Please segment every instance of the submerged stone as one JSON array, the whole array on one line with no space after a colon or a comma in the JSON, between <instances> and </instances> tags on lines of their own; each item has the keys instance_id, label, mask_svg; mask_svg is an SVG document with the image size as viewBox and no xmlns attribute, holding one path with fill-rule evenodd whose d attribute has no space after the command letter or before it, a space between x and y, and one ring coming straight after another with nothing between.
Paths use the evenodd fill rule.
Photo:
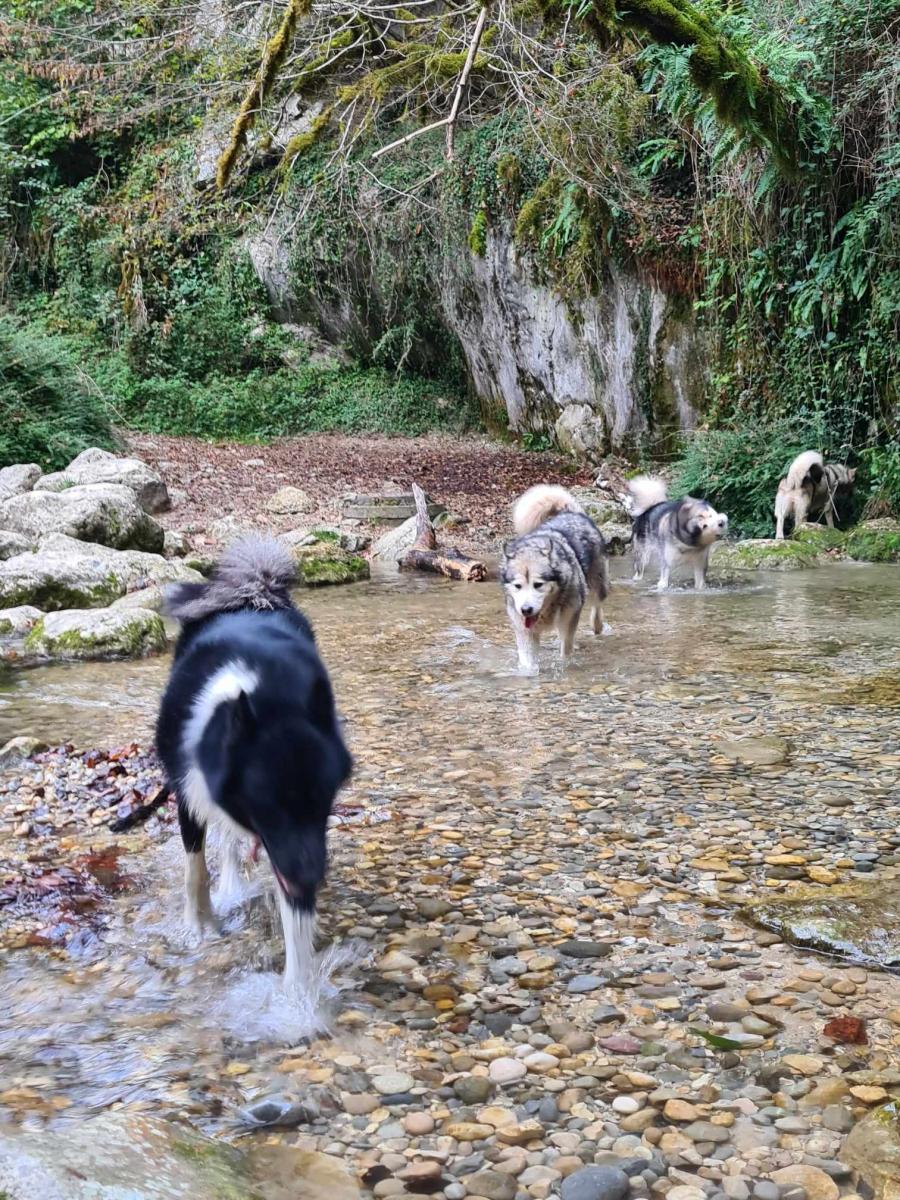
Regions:
<instances>
[{"instance_id":1,"label":"submerged stone","mask_svg":"<svg viewBox=\"0 0 900 1200\"><path fill-rule=\"evenodd\" d=\"M785 740L775 736L762 736L764 737L721 741L714 744L714 751L731 760L749 765L774 765L784 762L788 755L788 745Z\"/></svg>"},{"instance_id":2,"label":"submerged stone","mask_svg":"<svg viewBox=\"0 0 900 1200\"><path fill-rule=\"evenodd\" d=\"M776 932L787 942L821 951L855 962L890 968L900 967L900 879L882 879L875 883L860 883L808 893L801 897L754 904L744 909L744 915L753 923Z\"/></svg>"},{"instance_id":3,"label":"submerged stone","mask_svg":"<svg viewBox=\"0 0 900 1200\"><path fill-rule=\"evenodd\" d=\"M900 1194L900 1101L895 1100L872 1112L853 1127L840 1152L840 1161L856 1171L875 1192L876 1200L895 1200Z\"/></svg>"},{"instance_id":4,"label":"submerged stone","mask_svg":"<svg viewBox=\"0 0 900 1200\"><path fill-rule=\"evenodd\" d=\"M63 1131L18 1132L10 1128L0 1133L0 1194L7 1200L33 1200L37 1195L47 1200L143 1200L297 1200L356 1200L360 1190L337 1158L284 1145L265 1145L245 1151L204 1136L187 1125L117 1111L68 1127Z\"/></svg>"}]
</instances>

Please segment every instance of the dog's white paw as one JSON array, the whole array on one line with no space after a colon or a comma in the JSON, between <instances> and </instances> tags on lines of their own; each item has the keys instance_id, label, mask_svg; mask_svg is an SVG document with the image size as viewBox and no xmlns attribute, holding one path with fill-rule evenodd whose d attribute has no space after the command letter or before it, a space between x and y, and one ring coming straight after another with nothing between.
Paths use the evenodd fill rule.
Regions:
<instances>
[{"instance_id":1,"label":"dog's white paw","mask_svg":"<svg viewBox=\"0 0 900 1200\"><path fill-rule=\"evenodd\" d=\"M519 660L519 673L524 676L529 677L537 676L540 672L540 668L538 662L528 662Z\"/></svg>"},{"instance_id":2,"label":"dog's white paw","mask_svg":"<svg viewBox=\"0 0 900 1200\"><path fill-rule=\"evenodd\" d=\"M600 636L607 637L613 635L613 629L611 625L607 622L603 622L602 627L600 632Z\"/></svg>"}]
</instances>

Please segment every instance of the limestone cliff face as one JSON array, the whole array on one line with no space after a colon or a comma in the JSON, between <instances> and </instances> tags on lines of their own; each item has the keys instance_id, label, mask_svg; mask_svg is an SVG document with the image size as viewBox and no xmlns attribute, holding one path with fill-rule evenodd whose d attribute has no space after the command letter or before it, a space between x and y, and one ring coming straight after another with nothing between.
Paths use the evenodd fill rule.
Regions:
<instances>
[{"instance_id":1,"label":"limestone cliff face","mask_svg":"<svg viewBox=\"0 0 900 1200\"><path fill-rule=\"evenodd\" d=\"M598 294L575 302L563 298L549 283L541 282L528 258L520 255L508 233L491 233L481 256L463 248L457 258L442 261L435 273L434 300L441 322L459 341L472 388L489 421L521 433L544 434L578 457L598 458L607 453L644 447L659 449L677 432L693 428L697 421L706 357L703 337L695 324L689 302L669 296L652 282L610 261ZM330 339L348 341L355 350L374 344L385 331L378 326L381 306L363 265L345 264L344 275L360 284L343 289L328 302L301 303L291 290L290 241L271 229L248 242L249 255L280 320L317 324ZM428 347L421 347L416 357L427 363Z\"/></svg>"},{"instance_id":2,"label":"limestone cliff face","mask_svg":"<svg viewBox=\"0 0 900 1200\"><path fill-rule=\"evenodd\" d=\"M572 304L551 287L535 281L535 273L507 236L489 236L483 256L467 255L447 273L441 293L446 323L460 340L474 390L489 411L504 412L513 431L550 432L564 449L590 456L660 438L676 430L693 428L697 418L696 404L703 367L702 345L687 305L669 298L659 288L610 262L597 295Z\"/></svg>"}]
</instances>

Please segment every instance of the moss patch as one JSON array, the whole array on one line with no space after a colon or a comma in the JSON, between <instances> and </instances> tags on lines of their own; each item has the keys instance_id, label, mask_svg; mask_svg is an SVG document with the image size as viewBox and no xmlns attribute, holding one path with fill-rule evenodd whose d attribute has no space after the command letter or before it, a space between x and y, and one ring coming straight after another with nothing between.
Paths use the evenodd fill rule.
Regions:
<instances>
[{"instance_id":1,"label":"moss patch","mask_svg":"<svg viewBox=\"0 0 900 1200\"><path fill-rule=\"evenodd\" d=\"M820 525L806 525L794 531L792 542L802 544L817 552L823 552L843 549L848 536L844 531Z\"/></svg>"},{"instance_id":2,"label":"moss patch","mask_svg":"<svg viewBox=\"0 0 900 1200\"><path fill-rule=\"evenodd\" d=\"M854 560L870 562L900 562L900 530L880 529L868 529L863 526L858 526L847 535L844 548L847 555Z\"/></svg>"}]
</instances>

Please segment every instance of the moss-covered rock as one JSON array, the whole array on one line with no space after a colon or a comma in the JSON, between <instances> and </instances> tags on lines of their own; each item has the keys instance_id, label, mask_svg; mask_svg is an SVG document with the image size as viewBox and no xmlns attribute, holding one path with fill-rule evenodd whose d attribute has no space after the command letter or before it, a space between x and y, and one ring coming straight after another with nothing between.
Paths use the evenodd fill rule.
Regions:
<instances>
[{"instance_id":1,"label":"moss-covered rock","mask_svg":"<svg viewBox=\"0 0 900 1200\"><path fill-rule=\"evenodd\" d=\"M860 523L847 533L844 548L847 555L854 560L870 562L900 562L900 521L884 518Z\"/></svg>"},{"instance_id":2,"label":"moss-covered rock","mask_svg":"<svg viewBox=\"0 0 900 1200\"><path fill-rule=\"evenodd\" d=\"M196 582L203 578L180 560L168 560L159 555L135 551L118 551L96 544L82 542L57 533L41 539L37 552L20 555L0 563L0 606L32 605L46 612L105 607L129 591L174 582Z\"/></svg>"},{"instance_id":3,"label":"moss-covered rock","mask_svg":"<svg viewBox=\"0 0 900 1200\"><path fill-rule=\"evenodd\" d=\"M297 566L298 582L303 586L313 587L351 583L370 578L369 562L364 558L343 549L338 542L325 538L309 544L290 547Z\"/></svg>"},{"instance_id":4,"label":"moss-covered rock","mask_svg":"<svg viewBox=\"0 0 900 1200\"><path fill-rule=\"evenodd\" d=\"M0 502L0 527L30 538L36 538L55 532L77 539L96 543L118 549L133 549L161 553L164 543L164 530L141 507L133 490L121 484L98 483L67 488L61 491L32 491L19 494Z\"/></svg>"},{"instance_id":5,"label":"moss-covered rock","mask_svg":"<svg viewBox=\"0 0 900 1200\"><path fill-rule=\"evenodd\" d=\"M819 554L830 552L842 552L848 537L847 533L839 529L817 524L806 524L796 528L792 536L792 542L804 545Z\"/></svg>"},{"instance_id":6,"label":"moss-covered rock","mask_svg":"<svg viewBox=\"0 0 900 1200\"><path fill-rule=\"evenodd\" d=\"M805 550L822 557L834 559L845 558L867 562L900 562L900 521L890 518L880 518L863 522L846 531L815 524L806 524L796 530L789 544L803 546Z\"/></svg>"},{"instance_id":7,"label":"moss-covered rock","mask_svg":"<svg viewBox=\"0 0 900 1200\"><path fill-rule=\"evenodd\" d=\"M725 542L714 548L711 561L715 569L784 571L815 567L822 562L822 554L817 548L798 541L777 541L773 539L752 539L739 542Z\"/></svg>"},{"instance_id":8,"label":"moss-covered rock","mask_svg":"<svg viewBox=\"0 0 900 1200\"><path fill-rule=\"evenodd\" d=\"M841 1149L838 1159L856 1172L868 1185L877 1200L895 1200L900 1193L900 1101L895 1098L867 1115L854 1126Z\"/></svg>"},{"instance_id":9,"label":"moss-covered rock","mask_svg":"<svg viewBox=\"0 0 900 1200\"><path fill-rule=\"evenodd\" d=\"M32 654L58 659L78 659L135 658L165 651L167 643L166 631L161 616L150 610L135 607L130 609L76 610L50 613L38 621L25 640L25 649Z\"/></svg>"}]
</instances>

